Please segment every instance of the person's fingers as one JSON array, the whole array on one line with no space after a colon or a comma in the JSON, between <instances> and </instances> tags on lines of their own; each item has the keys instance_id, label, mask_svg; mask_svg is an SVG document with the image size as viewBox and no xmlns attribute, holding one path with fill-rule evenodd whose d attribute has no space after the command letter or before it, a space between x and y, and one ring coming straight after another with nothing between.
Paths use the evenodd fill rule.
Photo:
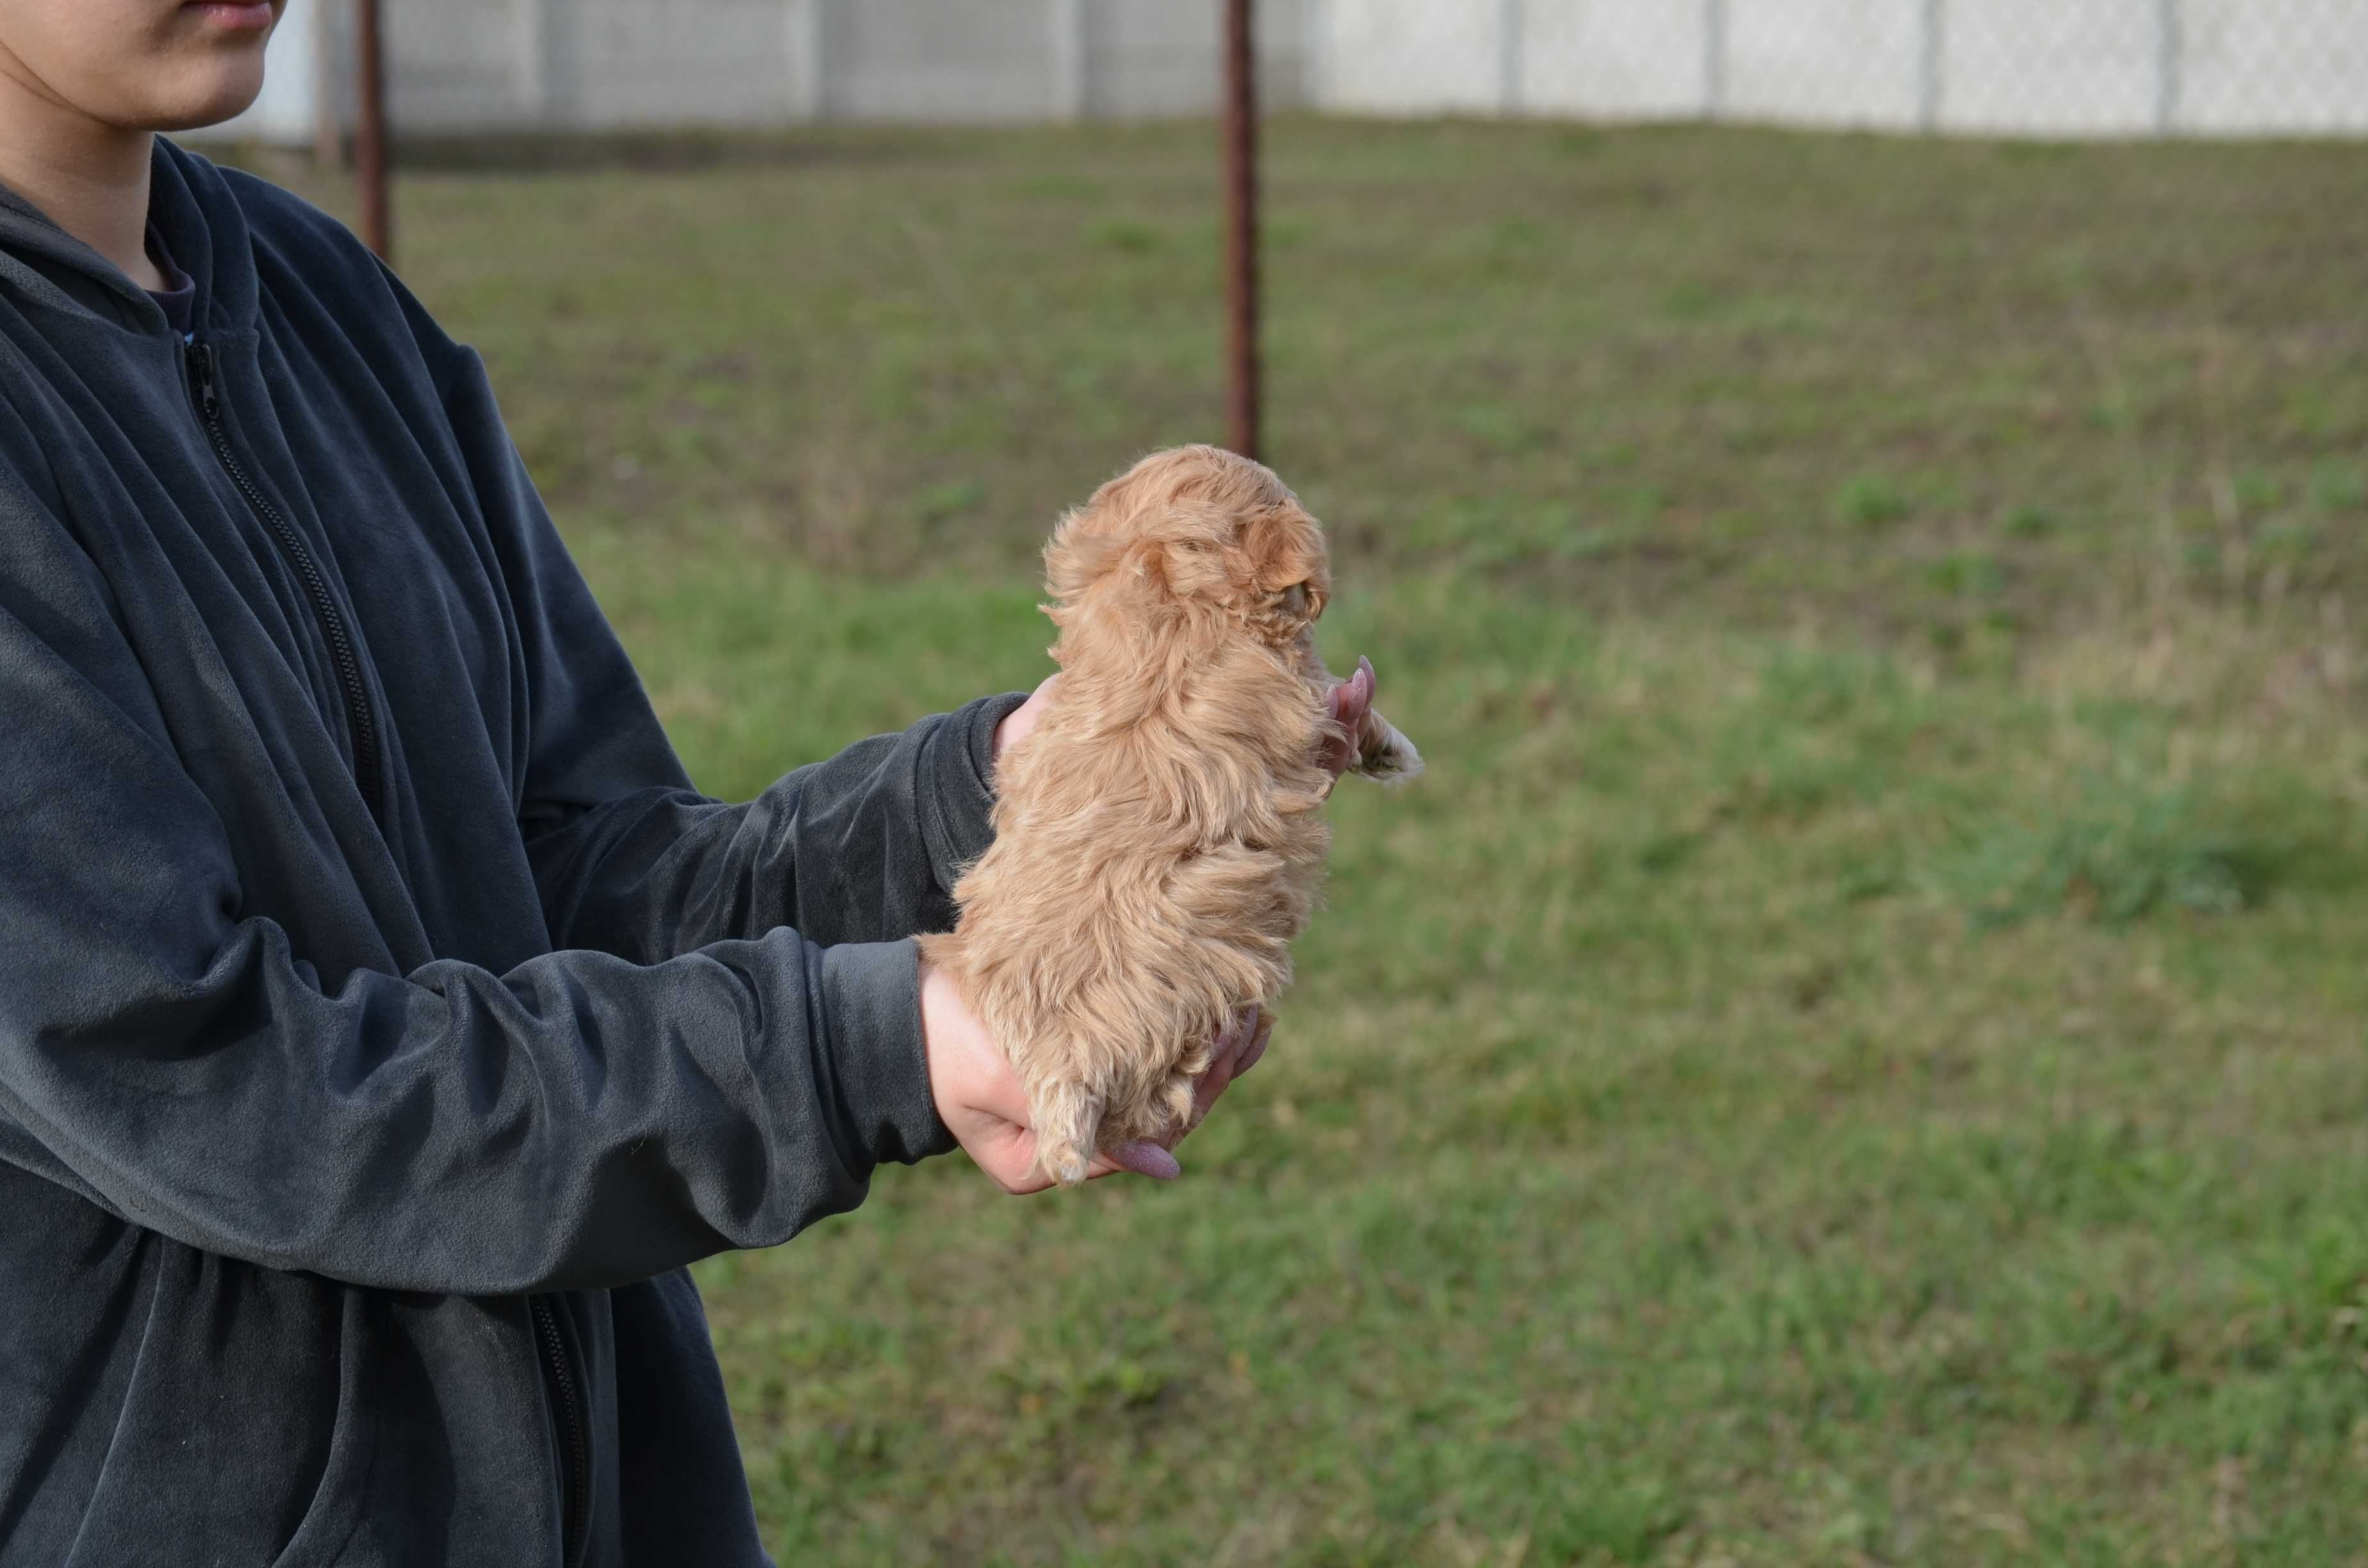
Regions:
<instances>
[{"instance_id":1,"label":"person's fingers","mask_svg":"<svg viewBox=\"0 0 2368 1568\"><path fill-rule=\"evenodd\" d=\"M981 1138L973 1153L973 1161L1010 1196L1028 1196L1057 1185L1036 1171L1036 1137L1031 1131L1011 1124L1006 1132ZM1180 1166L1169 1152L1147 1142L1132 1142L1094 1156L1089 1163L1086 1179L1089 1181L1118 1174L1135 1174L1160 1180L1174 1180L1180 1175Z\"/></svg>"},{"instance_id":2,"label":"person's fingers","mask_svg":"<svg viewBox=\"0 0 2368 1568\"><path fill-rule=\"evenodd\" d=\"M1209 1063L1203 1074L1203 1082L1210 1075L1221 1073L1229 1077L1248 1038L1250 1013L1245 1008L1231 1015L1220 1028L1212 1040Z\"/></svg>"},{"instance_id":3,"label":"person's fingers","mask_svg":"<svg viewBox=\"0 0 2368 1568\"><path fill-rule=\"evenodd\" d=\"M1191 1121L1184 1132L1197 1126L1229 1085L1235 1074L1233 1058L1229 1058L1223 1062L1212 1064L1195 1085L1194 1101Z\"/></svg>"},{"instance_id":4,"label":"person's fingers","mask_svg":"<svg viewBox=\"0 0 2368 1568\"><path fill-rule=\"evenodd\" d=\"M1350 768L1356 761L1359 732L1370 710L1376 680L1370 661L1360 654L1355 673L1334 687L1328 698L1328 710L1338 733L1326 740L1323 761L1336 779Z\"/></svg>"},{"instance_id":5,"label":"person's fingers","mask_svg":"<svg viewBox=\"0 0 2368 1568\"><path fill-rule=\"evenodd\" d=\"M1260 1012L1256 1028L1234 1067L1233 1077L1236 1079L1247 1074L1263 1057L1271 1035L1274 1021L1272 1016Z\"/></svg>"},{"instance_id":6,"label":"person's fingers","mask_svg":"<svg viewBox=\"0 0 2368 1568\"><path fill-rule=\"evenodd\" d=\"M1006 1152L973 1151L972 1157L984 1173L1008 1195L1023 1196L1042 1190L1052 1184L1033 1171L1032 1151L1023 1155Z\"/></svg>"},{"instance_id":7,"label":"person's fingers","mask_svg":"<svg viewBox=\"0 0 2368 1568\"><path fill-rule=\"evenodd\" d=\"M1024 740L1041 725L1045 711L1053 699L1061 677L1059 671L1039 683L1025 702L998 722L991 737L991 761L998 762L1008 750Z\"/></svg>"},{"instance_id":8,"label":"person's fingers","mask_svg":"<svg viewBox=\"0 0 2368 1568\"><path fill-rule=\"evenodd\" d=\"M1034 1172L1035 1141L1033 1133L1019 1123L1003 1120L971 1143L973 1160L1009 1194L1018 1195L1040 1189L1046 1183Z\"/></svg>"},{"instance_id":9,"label":"person's fingers","mask_svg":"<svg viewBox=\"0 0 2368 1568\"><path fill-rule=\"evenodd\" d=\"M984 1154L974 1153L973 1158L1008 1196L1028 1196L1047 1190L1057 1185L1035 1170L1035 1139L1032 1133L1021 1130L1008 1146ZM1091 1181L1136 1168L1099 1153L1089 1163L1086 1179ZM1140 1174L1159 1175L1156 1170Z\"/></svg>"},{"instance_id":10,"label":"person's fingers","mask_svg":"<svg viewBox=\"0 0 2368 1568\"><path fill-rule=\"evenodd\" d=\"M1231 1018L1219 1035L1227 1061L1229 1075L1237 1075L1240 1059L1253 1041L1261 1012L1255 1005L1240 1008Z\"/></svg>"},{"instance_id":11,"label":"person's fingers","mask_svg":"<svg viewBox=\"0 0 2368 1568\"><path fill-rule=\"evenodd\" d=\"M1210 1066L1195 1087L1195 1125L1238 1074L1240 1059L1255 1035L1258 1012L1247 1007L1235 1014L1220 1033Z\"/></svg>"},{"instance_id":12,"label":"person's fingers","mask_svg":"<svg viewBox=\"0 0 2368 1568\"><path fill-rule=\"evenodd\" d=\"M1042 1191L1054 1185L1035 1171L1036 1134L1019 1123L999 1119L992 1129L981 1128L963 1141L974 1162L1009 1195L1022 1196ZM1212 1060L1196 1086L1193 1122L1195 1126L1227 1086L1263 1053L1272 1019L1256 1007L1242 1009L1221 1029L1212 1044ZM1095 1155L1088 1165L1087 1181L1123 1173L1166 1181L1178 1179L1182 1168L1168 1146L1147 1141L1133 1141ZM1190 1125L1175 1134L1178 1142L1191 1130Z\"/></svg>"},{"instance_id":13,"label":"person's fingers","mask_svg":"<svg viewBox=\"0 0 2368 1568\"><path fill-rule=\"evenodd\" d=\"M1330 742L1328 749L1331 756L1338 757L1346 756L1354 744L1355 733L1360 722L1355 715L1355 699L1349 682L1344 681L1334 687L1329 699L1330 717L1339 734Z\"/></svg>"},{"instance_id":14,"label":"person's fingers","mask_svg":"<svg viewBox=\"0 0 2368 1568\"><path fill-rule=\"evenodd\" d=\"M1356 671L1333 690L1333 708L1335 716L1343 725L1352 729L1360 722L1371 707L1375 688L1376 677L1369 660L1360 654Z\"/></svg>"}]
</instances>

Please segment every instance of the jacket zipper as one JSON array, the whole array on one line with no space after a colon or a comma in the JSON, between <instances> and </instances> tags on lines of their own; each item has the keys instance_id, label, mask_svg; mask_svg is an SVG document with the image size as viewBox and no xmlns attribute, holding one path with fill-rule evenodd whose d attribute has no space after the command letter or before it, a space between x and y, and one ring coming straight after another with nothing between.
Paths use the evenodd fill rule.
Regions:
<instances>
[{"instance_id":1,"label":"jacket zipper","mask_svg":"<svg viewBox=\"0 0 2368 1568\"><path fill-rule=\"evenodd\" d=\"M588 1455L575 1381L570 1369L552 1310L544 1297L529 1297L529 1304L553 1375L558 1399L563 1451L562 1562L564 1568L577 1562L586 1529L590 1484Z\"/></svg>"},{"instance_id":2,"label":"jacket zipper","mask_svg":"<svg viewBox=\"0 0 2368 1568\"><path fill-rule=\"evenodd\" d=\"M331 654L345 707L352 747L351 760L358 785L372 818L381 819L381 796L376 725L358 655L345 620L313 553L301 536L252 480L233 451L222 417L216 387L214 349L208 344L191 342L187 348L187 363L191 390L214 453L228 477L259 518L267 524L302 582Z\"/></svg>"},{"instance_id":3,"label":"jacket zipper","mask_svg":"<svg viewBox=\"0 0 2368 1568\"><path fill-rule=\"evenodd\" d=\"M191 343L187 347L189 381L211 444L222 469L255 513L270 529L303 583L335 664L352 741L352 764L365 803L375 819L381 812L376 726L360 667L346 622L314 557L300 535L249 477L232 449L222 419L211 345ZM564 1449L562 1563L574 1565L582 1548L590 1486L588 1452L577 1388L552 1309L544 1299L535 1296L529 1301L541 1346L549 1360L557 1393Z\"/></svg>"}]
</instances>

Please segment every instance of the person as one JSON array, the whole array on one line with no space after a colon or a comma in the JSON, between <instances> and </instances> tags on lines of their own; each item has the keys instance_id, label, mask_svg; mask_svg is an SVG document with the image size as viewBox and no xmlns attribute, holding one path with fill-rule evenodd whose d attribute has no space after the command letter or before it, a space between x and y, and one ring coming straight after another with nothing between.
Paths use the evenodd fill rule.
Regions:
<instances>
[{"instance_id":1,"label":"person","mask_svg":"<svg viewBox=\"0 0 2368 1568\"><path fill-rule=\"evenodd\" d=\"M281 0L0 0L0 1564L752 1564L766 1561L689 1263L724 1248L771 1246L862 1199L874 1166L961 1148L1008 1190L1031 1187L1024 1102L997 1049L908 938L952 919L947 888L988 840L994 757L1024 736L1050 694L991 696L793 772L742 805L696 794L505 435L484 369L349 233L268 183L212 165L155 134L221 121L254 100ZM1264 1047L1237 1028L1221 1041L1204 1105ZM1124 1164L1172 1175L1166 1150L1137 1149Z\"/></svg>"}]
</instances>

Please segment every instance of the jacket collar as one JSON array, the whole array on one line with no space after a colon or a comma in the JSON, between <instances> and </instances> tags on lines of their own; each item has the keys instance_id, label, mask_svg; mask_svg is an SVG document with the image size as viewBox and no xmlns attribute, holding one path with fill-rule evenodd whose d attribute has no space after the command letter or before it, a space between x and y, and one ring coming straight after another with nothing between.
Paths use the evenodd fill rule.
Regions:
<instances>
[{"instance_id":1,"label":"jacket collar","mask_svg":"<svg viewBox=\"0 0 2368 1568\"><path fill-rule=\"evenodd\" d=\"M256 316L256 283L251 244L244 215L229 179L210 162L160 136L154 137L149 215L176 265L197 284L194 314L200 335L211 329L244 330ZM166 329L165 314L146 292L106 257L60 227L19 193L0 185L0 284L9 284L50 307L105 316L126 328L161 333Z\"/></svg>"}]
</instances>

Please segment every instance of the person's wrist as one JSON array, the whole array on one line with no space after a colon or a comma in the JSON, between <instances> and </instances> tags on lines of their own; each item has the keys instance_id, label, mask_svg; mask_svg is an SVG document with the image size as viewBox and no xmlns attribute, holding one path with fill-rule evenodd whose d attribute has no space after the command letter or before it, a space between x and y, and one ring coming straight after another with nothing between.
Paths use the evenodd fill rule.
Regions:
<instances>
[{"instance_id":1,"label":"person's wrist","mask_svg":"<svg viewBox=\"0 0 2368 1568\"><path fill-rule=\"evenodd\" d=\"M932 1100L940 1121L959 1136L958 1119L963 1112L959 1100L962 1040L959 1038L972 1023L957 985L949 972L924 960L919 967L918 999L923 1056Z\"/></svg>"},{"instance_id":2,"label":"person's wrist","mask_svg":"<svg viewBox=\"0 0 2368 1568\"><path fill-rule=\"evenodd\" d=\"M942 972L924 960L918 965L916 1002L924 1064L929 1084L932 1101L941 1121L951 1124L948 1119L949 1106L944 1090L945 1074L940 1059L940 1044L944 1029L937 994Z\"/></svg>"}]
</instances>

